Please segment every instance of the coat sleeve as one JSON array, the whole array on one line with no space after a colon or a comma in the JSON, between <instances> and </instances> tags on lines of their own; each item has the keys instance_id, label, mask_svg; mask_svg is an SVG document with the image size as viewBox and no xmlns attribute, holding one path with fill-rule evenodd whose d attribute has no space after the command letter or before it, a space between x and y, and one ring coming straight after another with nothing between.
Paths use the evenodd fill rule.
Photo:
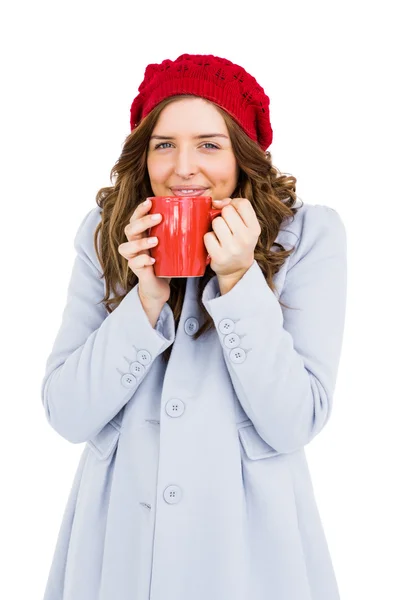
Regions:
<instances>
[{"instance_id":1,"label":"coat sleeve","mask_svg":"<svg viewBox=\"0 0 400 600\"><path fill-rule=\"evenodd\" d=\"M138 296L138 285L132 288L113 312L109 314L101 302L104 294L104 284L94 246L94 230L100 219L100 210L97 206L86 215L79 227L74 240L76 254L68 287L66 305L63 312L60 326L47 361L41 388L42 401L48 422L62 436L75 444L90 440L113 418L130 399L148 372L157 356L173 343L175 336L175 327L173 313L167 302L164 306L154 329L151 324Z\"/></svg>"},{"instance_id":2,"label":"coat sleeve","mask_svg":"<svg viewBox=\"0 0 400 600\"><path fill-rule=\"evenodd\" d=\"M280 300L294 309L281 307L276 296L268 285L256 260L238 283L227 294L217 296L215 277L214 284L208 283L203 293L203 302L214 321L223 351L225 362L239 401L259 436L277 452L288 453L296 450L310 442L322 429L330 417L343 338L346 306L347 266L346 232L339 214L332 208L322 205L310 205L304 214L301 232L293 253L289 256L286 276Z\"/></svg>"}]
</instances>

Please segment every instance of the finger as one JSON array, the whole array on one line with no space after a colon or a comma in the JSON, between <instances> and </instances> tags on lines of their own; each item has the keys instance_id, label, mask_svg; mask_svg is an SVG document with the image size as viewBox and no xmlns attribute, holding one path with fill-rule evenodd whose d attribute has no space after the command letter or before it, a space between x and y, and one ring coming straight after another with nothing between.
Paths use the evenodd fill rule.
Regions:
<instances>
[{"instance_id":1,"label":"finger","mask_svg":"<svg viewBox=\"0 0 400 600\"><path fill-rule=\"evenodd\" d=\"M152 204L152 202L150 198L147 198L144 202L140 203L136 208L131 218L137 213L145 214L151 208Z\"/></svg>"},{"instance_id":2,"label":"finger","mask_svg":"<svg viewBox=\"0 0 400 600\"><path fill-rule=\"evenodd\" d=\"M207 241L206 247L207 251L210 255L211 255L215 257L219 255L218 254L222 247L217 237L214 232L207 232L202 240Z\"/></svg>"},{"instance_id":3,"label":"finger","mask_svg":"<svg viewBox=\"0 0 400 600\"><path fill-rule=\"evenodd\" d=\"M156 214L145 215L136 219L131 222L125 227L124 232L129 241L131 241L142 238L144 233L145 232L156 224L160 223L161 219L161 215L158 213Z\"/></svg>"},{"instance_id":4,"label":"finger","mask_svg":"<svg viewBox=\"0 0 400 600\"><path fill-rule=\"evenodd\" d=\"M246 233L247 233L251 226L253 220L251 215L247 212L246 207L240 209L240 213L237 205L236 207L232 204L223 208L222 216L228 225L233 235L234 234L240 235Z\"/></svg>"},{"instance_id":5,"label":"finger","mask_svg":"<svg viewBox=\"0 0 400 600\"><path fill-rule=\"evenodd\" d=\"M226 199L222 199L216 200L218 199L213 200L213 206L216 208L221 208L224 206L228 205L231 201L233 199L229 198L224 198Z\"/></svg>"},{"instance_id":6,"label":"finger","mask_svg":"<svg viewBox=\"0 0 400 600\"><path fill-rule=\"evenodd\" d=\"M153 266L154 262L155 262L149 254L140 254L128 260L128 265L133 271L144 268L144 267Z\"/></svg>"},{"instance_id":7,"label":"finger","mask_svg":"<svg viewBox=\"0 0 400 600\"><path fill-rule=\"evenodd\" d=\"M133 212L125 229L126 229L136 220L147 213L150 209L152 205L152 201L148 198L143 202L138 204L134 211Z\"/></svg>"},{"instance_id":8,"label":"finger","mask_svg":"<svg viewBox=\"0 0 400 600\"><path fill-rule=\"evenodd\" d=\"M233 207L244 223L249 229L253 227L257 228L259 227L259 223L253 207L251 203L247 199L241 198L233 199L231 206Z\"/></svg>"},{"instance_id":9,"label":"finger","mask_svg":"<svg viewBox=\"0 0 400 600\"><path fill-rule=\"evenodd\" d=\"M212 228L219 234L219 233L223 234L225 232L231 235L240 234L240 233L244 226L244 224L240 216L236 210L232 207L227 206L222 209L221 216L213 219L212 224Z\"/></svg>"},{"instance_id":10,"label":"finger","mask_svg":"<svg viewBox=\"0 0 400 600\"><path fill-rule=\"evenodd\" d=\"M223 218L219 219L217 216L212 222L212 227L214 235L216 239L220 245L225 245L229 244L233 236L233 232L225 219Z\"/></svg>"},{"instance_id":11,"label":"finger","mask_svg":"<svg viewBox=\"0 0 400 600\"><path fill-rule=\"evenodd\" d=\"M132 258L134 255L153 247L155 247L158 243L158 237L145 237L130 242L126 242L118 246L118 250L120 254L126 258Z\"/></svg>"}]
</instances>

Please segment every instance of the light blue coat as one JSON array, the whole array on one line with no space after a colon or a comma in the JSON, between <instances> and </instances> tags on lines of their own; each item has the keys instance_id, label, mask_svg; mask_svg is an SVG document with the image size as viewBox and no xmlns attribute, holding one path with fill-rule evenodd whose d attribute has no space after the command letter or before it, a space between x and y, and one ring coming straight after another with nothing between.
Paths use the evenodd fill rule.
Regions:
<instances>
[{"instance_id":1,"label":"light blue coat","mask_svg":"<svg viewBox=\"0 0 400 600\"><path fill-rule=\"evenodd\" d=\"M85 442L62 522L43 600L337 600L339 595L333 567L315 499L304 448L323 428L330 417L343 337L346 300L346 232L339 214L329 206L304 204L293 220L285 220L276 239L286 248L297 247L274 277L279 298L296 310L282 309L256 261L232 290L221 296L216 275L208 283L201 300L214 321L215 329L196 341L192 338L203 318L196 300L197 278L188 278L182 314L176 333L171 307L165 303L155 328L151 326L134 287L110 316L100 303L105 289L93 243L93 233L101 214L97 205L84 217L75 237L76 256L61 325L47 361L42 387L42 400L48 422L62 436L73 443ZM173 351L166 370L160 354L173 343Z\"/></svg>"}]
</instances>

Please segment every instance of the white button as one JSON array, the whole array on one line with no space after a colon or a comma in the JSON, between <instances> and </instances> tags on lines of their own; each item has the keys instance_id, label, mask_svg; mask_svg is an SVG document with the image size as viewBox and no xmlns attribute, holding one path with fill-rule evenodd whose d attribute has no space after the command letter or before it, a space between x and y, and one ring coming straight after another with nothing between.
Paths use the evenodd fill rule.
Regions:
<instances>
[{"instance_id":1,"label":"white button","mask_svg":"<svg viewBox=\"0 0 400 600\"><path fill-rule=\"evenodd\" d=\"M233 363L243 363L246 358L246 352L241 348L235 348L230 351L229 355L230 359Z\"/></svg>"},{"instance_id":2,"label":"white button","mask_svg":"<svg viewBox=\"0 0 400 600\"><path fill-rule=\"evenodd\" d=\"M232 332L234 330L235 326L234 321L228 318L221 320L218 326L220 332L224 334L228 334Z\"/></svg>"},{"instance_id":3,"label":"white button","mask_svg":"<svg viewBox=\"0 0 400 600\"><path fill-rule=\"evenodd\" d=\"M198 331L199 327L199 323L198 319L194 317L189 317L185 322L184 326L184 330L188 335L192 335L196 333Z\"/></svg>"},{"instance_id":4,"label":"white button","mask_svg":"<svg viewBox=\"0 0 400 600\"><path fill-rule=\"evenodd\" d=\"M140 377L143 373L145 371L145 367L140 363L137 361L133 362L132 362L130 366L130 372L136 376L136 377Z\"/></svg>"},{"instance_id":5,"label":"white button","mask_svg":"<svg viewBox=\"0 0 400 600\"><path fill-rule=\"evenodd\" d=\"M166 413L170 416L173 417L178 417L180 416L184 413L185 409L185 405L182 400L178 399L170 399L165 406Z\"/></svg>"},{"instance_id":6,"label":"white button","mask_svg":"<svg viewBox=\"0 0 400 600\"><path fill-rule=\"evenodd\" d=\"M125 373L121 378L121 383L124 387L128 388L132 388L136 386L136 378L133 374L129 373Z\"/></svg>"},{"instance_id":7,"label":"white button","mask_svg":"<svg viewBox=\"0 0 400 600\"><path fill-rule=\"evenodd\" d=\"M224 345L228 348L235 348L239 346L240 342L240 338L236 333L232 333L225 336L223 341Z\"/></svg>"},{"instance_id":8,"label":"white button","mask_svg":"<svg viewBox=\"0 0 400 600\"><path fill-rule=\"evenodd\" d=\"M151 361L151 356L149 352L145 350L141 349L142 350L138 350L137 354L137 358L138 362L144 365L146 365L150 363Z\"/></svg>"},{"instance_id":9,"label":"white button","mask_svg":"<svg viewBox=\"0 0 400 600\"><path fill-rule=\"evenodd\" d=\"M166 502L170 504L177 504L175 503L181 502L180 501L182 497L182 492L180 487L176 485L170 485L164 490L164 494L163 495Z\"/></svg>"}]
</instances>

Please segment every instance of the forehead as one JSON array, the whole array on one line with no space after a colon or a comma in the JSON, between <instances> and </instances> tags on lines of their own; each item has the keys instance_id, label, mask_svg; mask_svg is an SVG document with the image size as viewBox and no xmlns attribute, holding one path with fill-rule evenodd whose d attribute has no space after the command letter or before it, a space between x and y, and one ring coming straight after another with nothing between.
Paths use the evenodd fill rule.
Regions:
<instances>
[{"instance_id":1,"label":"forehead","mask_svg":"<svg viewBox=\"0 0 400 600\"><path fill-rule=\"evenodd\" d=\"M188 135L192 136L212 132L228 135L227 127L223 118L219 111L212 103L200 98L196 98L190 99L186 98L181 100L176 100L163 109L153 130L153 134L172 135Z\"/></svg>"}]
</instances>

